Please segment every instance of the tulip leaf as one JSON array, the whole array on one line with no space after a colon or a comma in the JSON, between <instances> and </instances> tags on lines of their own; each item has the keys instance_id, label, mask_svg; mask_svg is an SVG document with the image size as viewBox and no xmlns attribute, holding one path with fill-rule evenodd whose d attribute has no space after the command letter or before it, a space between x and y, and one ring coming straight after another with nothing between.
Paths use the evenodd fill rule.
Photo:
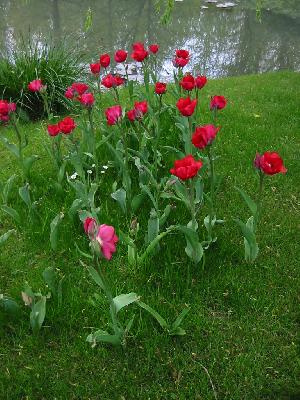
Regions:
<instances>
[{"instance_id":1,"label":"tulip leaf","mask_svg":"<svg viewBox=\"0 0 300 400\"><path fill-rule=\"evenodd\" d=\"M150 217L148 221L148 232L146 236L146 244L150 243L151 242L156 238L159 233L159 219L157 215L157 213L153 208L150 213Z\"/></svg>"},{"instance_id":2,"label":"tulip leaf","mask_svg":"<svg viewBox=\"0 0 300 400\"><path fill-rule=\"evenodd\" d=\"M2 205L1 208L4 212L10 216L15 220L17 224L20 224L21 220L19 213L14 209L5 205Z\"/></svg>"},{"instance_id":3,"label":"tulip leaf","mask_svg":"<svg viewBox=\"0 0 300 400\"><path fill-rule=\"evenodd\" d=\"M164 226L169 216L171 211L171 207L169 203L165 208L165 209L159 220L159 229L161 230Z\"/></svg>"},{"instance_id":4,"label":"tulip leaf","mask_svg":"<svg viewBox=\"0 0 300 400\"><path fill-rule=\"evenodd\" d=\"M51 248L55 251L57 250L58 234L58 229L61 222L64 217L64 215L61 211L52 221L50 224L50 238Z\"/></svg>"},{"instance_id":5,"label":"tulip leaf","mask_svg":"<svg viewBox=\"0 0 300 400\"><path fill-rule=\"evenodd\" d=\"M92 267L91 266L87 266L87 268L91 276L97 285L101 287L102 290L105 290L105 285L101 277L97 271Z\"/></svg>"},{"instance_id":6,"label":"tulip leaf","mask_svg":"<svg viewBox=\"0 0 300 400\"><path fill-rule=\"evenodd\" d=\"M111 197L118 202L119 205L124 213L126 214L127 207L126 206L126 192L124 188L119 188L119 189L112 193L111 192Z\"/></svg>"},{"instance_id":7,"label":"tulip leaf","mask_svg":"<svg viewBox=\"0 0 300 400\"><path fill-rule=\"evenodd\" d=\"M6 232L6 233L0 236L0 247L4 244L13 233L15 233L15 229L14 231L13 229Z\"/></svg>"},{"instance_id":8,"label":"tulip leaf","mask_svg":"<svg viewBox=\"0 0 300 400\"><path fill-rule=\"evenodd\" d=\"M256 237L254 231L253 233L254 223L254 217L252 216L248 219L247 224L245 224L241 221L239 219L235 219L236 224L237 223L241 230L244 237L245 253L245 260L248 262L252 262L257 258L259 250L258 246L256 242Z\"/></svg>"},{"instance_id":9,"label":"tulip leaf","mask_svg":"<svg viewBox=\"0 0 300 400\"><path fill-rule=\"evenodd\" d=\"M7 149L12 153L19 159L20 157L20 153L18 147L14 144L10 143L8 139L5 137L1 135L0 136L0 140Z\"/></svg>"},{"instance_id":10,"label":"tulip leaf","mask_svg":"<svg viewBox=\"0 0 300 400\"><path fill-rule=\"evenodd\" d=\"M121 341L119 336L117 335L112 335L107 332L108 331L99 330L87 336L86 341L92 344L92 347L95 347L98 342L108 343L114 345L121 345Z\"/></svg>"},{"instance_id":11,"label":"tulip leaf","mask_svg":"<svg viewBox=\"0 0 300 400\"><path fill-rule=\"evenodd\" d=\"M3 187L1 191L3 203L6 204L7 204L9 200L9 196L12 189L13 184L17 176L14 173L7 181Z\"/></svg>"},{"instance_id":12,"label":"tulip leaf","mask_svg":"<svg viewBox=\"0 0 300 400\"><path fill-rule=\"evenodd\" d=\"M113 298L113 305L114 303L116 313L118 313L122 308L126 307L131 304L138 301L140 297L135 293L131 292L133 293L123 294L119 295Z\"/></svg>"},{"instance_id":13,"label":"tulip leaf","mask_svg":"<svg viewBox=\"0 0 300 400\"><path fill-rule=\"evenodd\" d=\"M162 329L164 329L168 330L168 324L166 320L156 311L153 308L146 304L140 301L137 302L137 303L140 307L144 309L151 314L153 318L155 318L157 322L158 322Z\"/></svg>"},{"instance_id":14,"label":"tulip leaf","mask_svg":"<svg viewBox=\"0 0 300 400\"><path fill-rule=\"evenodd\" d=\"M199 238L197 232L193 229L186 226L179 226L178 229L184 233L187 243L185 250L188 257L192 259L196 264L202 259L203 255L203 248L200 242L199 243Z\"/></svg>"},{"instance_id":15,"label":"tulip leaf","mask_svg":"<svg viewBox=\"0 0 300 400\"><path fill-rule=\"evenodd\" d=\"M39 300L33 304L32 309L30 315L30 324L34 334L37 334L41 328L43 324L45 318L46 312L46 298L45 296L41 296Z\"/></svg>"},{"instance_id":16,"label":"tulip leaf","mask_svg":"<svg viewBox=\"0 0 300 400\"><path fill-rule=\"evenodd\" d=\"M236 187L236 189L240 194L246 203L250 210L253 216L255 216L257 212L257 206L255 202L241 189Z\"/></svg>"},{"instance_id":17,"label":"tulip leaf","mask_svg":"<svg viewBox=\"0 0 300 400\"><path fill-rule=\"evenodd\" d=\"M19 305L12 299L3 295L4 294L0 294L0 309L1 309L8 315L12 317L13 317L18 313L19 309Z\"/></svg>"},{"instance_id":18,"label":"tulip leaf","mask_svg":"<svg viewBox=\"0 0 300 400\"><path fill-rule=\"evenodd\" d=\"M183 309L176 319L172 325L172 330L176 330L181 324L183 320L189 312L190 310L190 308L187 308L187 307Z\"/></svg>"},{"instance_id":19,"label":"tulip leaf","mask_svg":"<svg viewBox=\"0 0 300 400\"><path fill-rule=\"evenodd\" d=\"M131 207L134 214L137 210L138 210L142 203L145 198L145 193L141 193L134 196L131 203Z\"/></svg>"},{"instance_id":20,"label":"tulip leaf","mask_svg":"<svg viewBox=\"0 0 300 400\"><path fill-rule=\"evenodd\" d=\"M120 242L124 242L125 243L129 246L133 248L136 248L136 246L133 240L134 239L132 239L122 231L120 229L119 231L119 236Z\"/></svg>"},{"instance_id":21,"label":"tulip leaf","mask_svg":"<svg viewBox=\"0 0 300 400\"><path fill-rule=\"evenodd\" d=\"M32 205L29 189L29 185L27 184L24 186L19 188L19 194L21 198L25 203L29 209L30 209Z\"/></svg>"},{"instance_id":22,"label":"tulip leaf","mask_svg":"<svg viewBox=\"0 0 300 400\"><path fill-rule=\"evenodd\" d=\"M74 220L76 213L82 208L83 204L82 200L77 198L77 199L74 200L68 212L68 215L71 220Z\"/></svg>"},{"instance_id":23,"label":"tulip leaf","mask_svg":"<svg viewBox=\"0 0 300 400\"><path fill-rule=\"evenodd\" d=\"M34 162L38 160L40 156L34 155L27 157L23 160L23 165L26 177L27 176L28 176L30 172L32 166Z\"/></svg>"}]
</instances>

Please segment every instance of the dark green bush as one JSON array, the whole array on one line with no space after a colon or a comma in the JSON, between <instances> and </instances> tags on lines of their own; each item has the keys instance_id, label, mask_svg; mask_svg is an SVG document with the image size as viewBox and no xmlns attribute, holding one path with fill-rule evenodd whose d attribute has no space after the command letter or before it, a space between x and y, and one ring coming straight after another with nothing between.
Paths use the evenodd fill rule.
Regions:
<instances>
[{"instance_id":1,"label":"dark green bush","mask_svg":"<svg viewBox=\"0 0 300 400\"><path fill-rule=\"evenodd\" d=\"M67 86L73 82L80 79L83 74L83 69L82 56L75 48L69 49L66 42L56 45L50 40L50 44L43 45L39 42L34 45L32 41L28 43L22 41L21 49L15 51L12 57L3 57L0 61L0 98L2 98L16 102L21 109L26 112L30 119L38 119L42 117L44 112L42 99L39 94L29 92L27 88L28 83L35 79L41 79L43 83L47 85L47 90L50 108L54 114L64 113L69 105L69 101L63 96Z\"/></svg>"}]
</instances>

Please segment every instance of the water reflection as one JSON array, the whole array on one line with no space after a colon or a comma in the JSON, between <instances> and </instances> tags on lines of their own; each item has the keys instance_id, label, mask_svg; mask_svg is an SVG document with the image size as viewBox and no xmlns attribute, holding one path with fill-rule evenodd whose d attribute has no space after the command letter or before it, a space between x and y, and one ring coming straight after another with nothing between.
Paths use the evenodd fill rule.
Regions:
<instances>
[{"instance_id":1,"label":"water reflection","mask_svg":"<svg viewBox=\"0 0 300 400\"><path fill-rule=\"evenodd\" d=\"M0 29L1 33L0 52L10 54L17 45L18 34L28 35L29 29L35 40L45 42L50 34L57 42L66 36L81 37L80 42L88 60L97 59L100 52L121 48L129 49L134 41L158 42L161 46L159 54L159 64L165 79L172 73L171 57L175 48L188 48L193 55L191 64L195 72L200 72L212 77L242 74L284 69L300 70L300 29L299 18L293 18L270 11L263 14L263 24L257 21L252 0L240 1L239 6L230 10L218 9L213 5L209 5L207 9L203 9L201 0L185 0L176 4L172 23L167 27L159 24L159 19L153 11L153 0L22 0L0 0ZM88 34L84 32L85 15L90 6L93 17L93 25Z\"/></svg>"}]
</instances>

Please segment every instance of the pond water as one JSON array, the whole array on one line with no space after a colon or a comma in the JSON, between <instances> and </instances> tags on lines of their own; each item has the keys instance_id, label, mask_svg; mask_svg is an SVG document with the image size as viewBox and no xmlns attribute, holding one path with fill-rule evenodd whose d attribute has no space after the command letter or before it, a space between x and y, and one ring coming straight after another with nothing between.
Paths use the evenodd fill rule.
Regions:
<instances>
[{"instance_id":1,"label":"pond water","mask_svg":"<svg viewBox=\"0 0 300 400\"><path fill-rule=\"evenodd\" d=\"M160 24L158 15L154 11L154 0L0 0L0 54L10 54L17 47L20 33L26 37L30 34L37 43L46 43L50 36L58 42L67 36L74 44L79 42L86 55L88 61L96 60L101 52L111 52L119 48L129 49L134 41L157 42L161 45L158 57L158 64L165 79L172 76L172 55L175 48L184 48L190 50L192 54L191 66L194 72L200 72L210 77L237 75L285 69L300 71L300 0L262 0L264 8L261 14L261 23L256 16L256 0L233 0L234 6L230 8L218 7L227 2L216 0L212 2L197 0L188 0L176 1L171 23L167 26ZM92 19L92 25L88 32L85 31L86 16L90 8Z\"/></svg>"}]
</instances>

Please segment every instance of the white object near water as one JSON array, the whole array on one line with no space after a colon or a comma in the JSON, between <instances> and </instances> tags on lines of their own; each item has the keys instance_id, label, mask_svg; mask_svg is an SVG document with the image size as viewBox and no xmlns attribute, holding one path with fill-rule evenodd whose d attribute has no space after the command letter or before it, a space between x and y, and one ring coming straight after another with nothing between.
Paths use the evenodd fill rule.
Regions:
<instances>
[{"instance_id":1,"label":"white object near water","mask_svg":"<svg viewBox=\"0 0 300 400\"><path fill-rule=\"evenodd\" d=\"M236 6L236 4L232 2L225 2L223 3L217 4L216 7L219 8L231 8L235 6Z\"/></svg>"}]
</instances>

